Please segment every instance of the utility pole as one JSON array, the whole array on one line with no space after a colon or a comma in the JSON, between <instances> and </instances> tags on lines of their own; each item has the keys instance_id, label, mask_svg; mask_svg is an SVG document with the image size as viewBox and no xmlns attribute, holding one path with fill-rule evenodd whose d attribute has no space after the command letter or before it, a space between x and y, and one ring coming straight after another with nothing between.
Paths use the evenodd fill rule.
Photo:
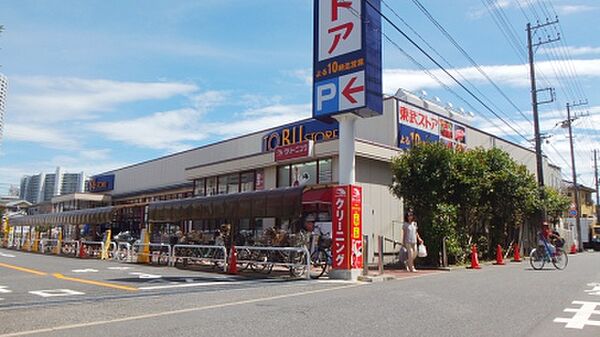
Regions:
<instances>
[{"instance_id":1,"label":"utility pole","mask_svg":"<svg viewBox=\"0 0 600 337\"><path fill-rule=\"evenodd\" d=\"M533 42L533 35L537 29L558 23L558 17L553 22L547 21L541 24L538 21L537 25L533 26L529 22L526 27L529 64L531 87L531 93L533 116L536 159L537 176L539 192L541 198L544 199L544 187L543 164L543 160L541 142L542 144L539 121L538 106L544 103L549 103L554 101L554 90L551 88L547 88L539 90L537 88L535 76L534 55L534 49L542 45L560 40L560 36L558 34L556 38L552 38L548 37L544 42L540 37L536 43ZM549 91L551 98L545 101L538 101L538 91ZM541 216L540 223L546 220L546 211L544 210Z\"/></svg>"},{"instance_id":2,"label":"utility pole","mask_svg":"<svg viewBox=\"0 0 600 337\"><path fill-rule=\"evenodd\" d=\"M595 207L596 215L596 222L598 223L600 220L600 191L598 177L598 171L597 154L597 150L594 150L594 159L595 177L596 197L596 209Z\"/></svg>"},{"instance_id":3,"label":"utility pole","mask_svg":"<svg viewBox=\"0 0 600 337\"><path fill-rule=\"evenodd\" d=\"M569 134L570 149L571 157L572 175L574 190L575 200L575 208L577 213L575 216L576 226L578 241L578 250L581 251L582 249L582 240L580 236L581 232L581 228L580 213L581 213L579 196L579 187L577 181L573 141L572 130L572 122L577 119L577 117L571 118L571 108L587 104L587 100L586 102L581 102L574 104L566 103L567 115L567 119L565 122L568 128Z\"/></svg>"},{"instance_id":4,"label":"utility pole","mask_svg":"<svg viewBox=\"0 0 600 337\"><path fill-rule=\"evenodd\" d=\"M560 36L554 39L549 38L543 42L540 38L539 42L533 43L533 34L535 30L546 26L558 23L558 19L551 22L547 21L546 23L533 26L529 22L527 25L527 34L528 54L531 85L531 94L533 114L536 159L538 186L542 189L544 185L543 170L543 163L541 143L542 143L539 122L538 106L543 103L549 103L554 101L553 89L549 88L538 90L536 85L534 59L534 47L538 47L544 44L554 42L559 40ZM538 91L543 91L546 90L550 90L551 97L550 101L538 102Z\"/></svg>"}]
</instances>

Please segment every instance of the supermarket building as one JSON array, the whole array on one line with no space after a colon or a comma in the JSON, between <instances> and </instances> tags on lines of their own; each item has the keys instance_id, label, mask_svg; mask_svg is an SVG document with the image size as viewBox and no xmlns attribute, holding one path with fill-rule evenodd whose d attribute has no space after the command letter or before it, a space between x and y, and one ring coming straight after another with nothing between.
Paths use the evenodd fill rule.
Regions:
<instances>
[{"instance_id":1,"label":"supermarket building","mask_svg":"<svg viewBox=\"0 0 600 337\"><path fill-rule=\"evenodd\" d=\"M295 186L315 187L337 185L339 177L338 142L338 123L307 119L278 127L257 132L106 172L91 179L89 192L103 194L112 199L112 204L134 209L130 214L130 222L145 226L150 222L148 209L166 200L219 195L224 196L253 191L276 191ZM362 187L362 232L371 240L380 234L392 240L400 240L403 215L403 203L388 191L393 179L390 166L392 158L399 155L415 141L439 141L458 149L498 147L509 153L514 160L525 165L532 174L536 172L535 152L529 149L468 125L468 119L461 114L400 89L396 95L384 98L384 113L380 116L357 120L356 124L355 149L356 185ZM209 221L188 221L180 223L185 231L190 230L214 231L220 223L238 221L237 228L254 232L257 237L266 226L277 224L284 229L293 219L213 219ZM560 167L553 165L544 158L544 184L559 190L561 181ZM326 207L317 208L308 220L326 223L332 219ZM367 261L374 261L371 250ZM168 222L168 217L162 217L163 222Z\"/></svg>"}]
</instances>

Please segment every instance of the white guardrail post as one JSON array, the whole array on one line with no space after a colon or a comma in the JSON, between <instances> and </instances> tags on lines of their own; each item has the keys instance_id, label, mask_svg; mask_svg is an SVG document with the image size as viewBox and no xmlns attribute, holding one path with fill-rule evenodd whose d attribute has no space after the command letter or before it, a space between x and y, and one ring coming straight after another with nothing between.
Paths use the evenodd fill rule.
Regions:
<instances>
[{"instance_id":1,"label":"white guardrail post","mask_svg":"<svg viewBox=\"0 0 600 337\"><path fill-rule=\"evenodd\" d=\"M138 248L138 252L136 254L137 256L142 255L148 255L149 259L149 263L152 263L152 259L153 255L152 252L150 248L155 247L160 247L159 249L159 253L157 259L157 263L160 264L161 262L162 247L167 247L166 258L167 258L166 263L168 265L170 264L171 254L172 254L172 250L170 245L165 243L137 243L133 245L133 247L135 252L135 247L139 247L143 247L148 246L150 250L148 254L143 254L145 253L140 254L140 249Z\"/></svg>"},{"instance_id":2,"label":"white guardrail post","mask_svg":"<svg viewBox=\"0 0 600 337\"><path fill-rule=\"evenodd\" d=\"M235 250L247 250L251 251L255 250L264 251L276 251L304 253L307 259L301 259L294 263L270 261L266 261L238 260L238 262L256 263L261 264L268 264L284 266L291 268L299 267L306 268L306 278L310 280L310 253L306 247L272 247L250 246L237 246Z\"/></svg>"},{"instance_id":3,"label":"white guardrail post","mask_svg":"<svg viewBox=\"0 0 600 337\"><path fill-rule=\"evenodd\" d=\"M170 265L174 266L179 258L185 259L186 258L192 260L201 260L213 262L218 262L222 261L223 265L223 269L226 273L227 269L227 251L225 246L207 245L176 244L172 248L171 252ZM183 248L192 249L207 250L214 253L210 255L201 254L201 256L189 256L178 253L178 249L182 249ZM214 252L218 250L222 252L222 256L217 256Z\"/></svg>"}]
</instances>

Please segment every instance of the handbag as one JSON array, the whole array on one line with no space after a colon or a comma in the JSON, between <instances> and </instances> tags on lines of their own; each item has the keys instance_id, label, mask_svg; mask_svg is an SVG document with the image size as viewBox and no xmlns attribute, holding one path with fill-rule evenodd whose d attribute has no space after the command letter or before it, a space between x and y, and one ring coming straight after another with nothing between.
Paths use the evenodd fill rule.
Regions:
<instances>
[{"instance_id":1,"label":"handbag","mask_svg":"<svg viewBox=\"0 0 600 337\"><path fill-rule=\"evenodd\" d=\"M418 249L417 256L423 258L423 257L427 257L427 250L425 245L423 244L422 244L418 246Z\"/></svg>"},{"instance_id":2,"label":"handbag","mask_svg":"<svg viewBox=\"0 0 600 337\"><path fill-rule=\"evenodd\" d=\"M401 246L399 252L399 261L403 263L404 263L407 261L408 257L408 253L407 249L403 246Z\"/></svg>"}]
</instances>

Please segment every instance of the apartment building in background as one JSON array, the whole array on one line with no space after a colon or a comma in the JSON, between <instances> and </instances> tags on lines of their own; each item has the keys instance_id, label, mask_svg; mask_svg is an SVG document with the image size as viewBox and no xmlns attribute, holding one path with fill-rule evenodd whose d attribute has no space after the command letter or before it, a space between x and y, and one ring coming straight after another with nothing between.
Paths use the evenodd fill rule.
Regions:
<instances>
[{"instance_id":1,"label":"apartment building in background","mask_svg":"<svg viewBox=\"0 0 600 337\"><path fill-rule=\"evenodd\" d=\"M59 166L54 173L40 173L36 175L25 176L21 179L20 190L20 198L35 204L51 201L52 197L65 194L82 193L85 191L85 186L86 176L84 172L76 173L65 173Z\"/></svg>"}]
</instances>

